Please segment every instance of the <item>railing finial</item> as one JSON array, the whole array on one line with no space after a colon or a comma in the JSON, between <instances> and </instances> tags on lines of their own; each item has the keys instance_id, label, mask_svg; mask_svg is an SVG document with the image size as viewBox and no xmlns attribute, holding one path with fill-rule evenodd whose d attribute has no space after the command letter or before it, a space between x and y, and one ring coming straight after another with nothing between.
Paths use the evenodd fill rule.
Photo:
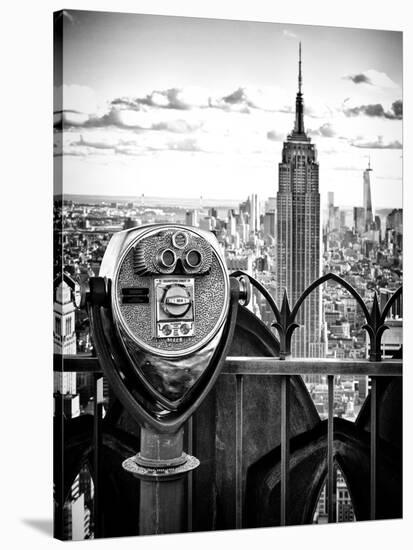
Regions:
<instances>
[{"instance_id":1,"label":"railing finial","mask_svg":"<svg viewBox=\"0 0 413 550\"><path fill-rule=\"evenodd\" d=\"M369 357L370 361L381 361L381 337L385 330L389 328L384 322L385 320L382 315L380 308L376 290L373 297L373 303L371 311L368 318L366 318L367 323L363 327L368 333L370 340L370 352Z\"/></svg>"},{"instance_id":2,"label":"railing finial","mask_svg":"<svg viewBox=\"0 0 413 550\"><path fill-rule=\"evenodd\" d=\"M278 331L280 339L280 359L284 359L291 354L291 340L295 329L299 327L300 325L294 322L296 314L292 315L288 297L287 289L285 287L283 296L281 309L277 321L272 324Z\"/></svg>"}]
</instances>

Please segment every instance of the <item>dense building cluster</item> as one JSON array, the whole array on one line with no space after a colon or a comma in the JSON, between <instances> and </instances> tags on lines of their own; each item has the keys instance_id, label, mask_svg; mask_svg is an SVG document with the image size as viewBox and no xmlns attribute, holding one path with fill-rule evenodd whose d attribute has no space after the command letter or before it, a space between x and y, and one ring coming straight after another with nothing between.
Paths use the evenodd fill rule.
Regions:
<instances>
[{"instance_id":1,"label":"dense building cluster","mask_svg":"<svg viewBox=\"0 0 413 550\"><path fill-rule=\"evenodd\" d=\"M176 207L156 208L133 202L78 204L68 200L56 207L62 226L57 238L63 245L63 265L55 265L56 277L61 269L81 285L87 285L88 277L97 275L104 252L113 232L148 223L178 223L192 225L214 232L223 250L229 271L242 270L255 277L277 298L276 229L276 198L271 196L263 202L254 194L234 208L200 206L190 209ZM380 209L375 217L380 220L381 231L358 231L352 208L340 208L331 204L332 194L330 194L330 204L325 213L322 232L322 269L324 273L333 272L347 280L357 291L367 304L371 305L374 292L378 293L381 306L402 283L402 210ZM344 289L334 283L327 283L323 286L322 301L322 319L317 357L328 357L341 359L366 357L366 334L363 328L364 316L354 298ZM75 310L75 322L77 353L89 352L92 348L85 312ZM255 293L250 308L270 327L274 316L265 301ZM390 332L395 334L403 316L400 301L391 311L393 322Z\"/></svg>"}]
</instances>

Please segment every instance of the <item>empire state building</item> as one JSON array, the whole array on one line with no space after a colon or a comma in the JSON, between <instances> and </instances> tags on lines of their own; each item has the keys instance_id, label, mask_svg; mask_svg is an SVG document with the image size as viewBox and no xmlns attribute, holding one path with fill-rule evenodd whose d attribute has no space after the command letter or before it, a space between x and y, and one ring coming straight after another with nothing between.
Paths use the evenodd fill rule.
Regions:
<instances>
[{"instance_id":1,"label":"empire state building","mask_svg":"<svg viewBox=\"0 0 413 550\"><path fill-rule=\"evenodd\" d=\"M279 185L277 195L276 281L277 287L277 304L281 305L284 292L286 288L291 308L304 290L316 279L320 277L320 216L319 168L315 146L305 132L304 125L304 109L302 89L301 42L299 48L298 92L296 98L295 121L294 128L283 145L282 160L279 164ZM318 287L306 299L301 308L297 318L300 328L296 330L292 339L292 355L296 357L319 357L323 355L322 350L323 346L320 342L321 326L321 291Z\"/></svg>"}]
</instances>

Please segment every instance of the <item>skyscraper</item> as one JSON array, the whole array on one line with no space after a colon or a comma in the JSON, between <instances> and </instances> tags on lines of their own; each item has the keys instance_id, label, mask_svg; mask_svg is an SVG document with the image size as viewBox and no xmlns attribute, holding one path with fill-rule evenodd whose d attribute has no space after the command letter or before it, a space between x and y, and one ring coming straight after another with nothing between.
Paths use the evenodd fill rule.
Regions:
<instances>
[{"instance_id":1,"label":"skyscraper","mask_svg":"<svg viewBox=\"0 0 413 550\"><path fill-rule=\"evenodd\" d=\"M198 226L198 214L197 210L188 210L186 213L185 220L185 224L191 226Z\"/></svg>"},{"instance_id":2,"label":"skyscraper","mask_svg":"<svg viewBox=\"0 0 413 550\"><path fill-rule=\"evenodd\" d=\"M254 235L259 231L260 227L260 209L259 200L257 194L252 194L250 200L250 230Z\"/></svg>"},{"instance_id":3,"label":"skyscraper","mask_svg":"<svg viewBox=\"0 0 413 550\"><path fill-rule=\"evenodd\" d=\"M61 354L76 354L75 310L73 298L73 294L78 291L78 284L68 275L65 272L61 277L57 277L54 283L54 293L55 297L54 306L54 353ZM73 418L79 416L80 412L80 405L79 394L77 393L76 376L76 372L54 372L54 380L55 412L64 414L68 418Z\"/></svg>"},{"instance_id":4,"label":"skyscraper","mask_svg":"<svg viewBox=\"0 0 413 550\"><path fill-rule=\"evenodd\" d=\"M363 176L363 205L365 212L365 231L372 229L374 219L373 214L371 191L370 173L372 170L370 164L370 158L369 161L368 168L364 171Z\"/></svg>"},{"instance_id":5,"label":"skyscraper","mask_svg":"<svg viewBox=\"0 0 413 550\"><path fill-rule=\"evenodd\" d=\"M275 211L269 211L265 213L264 220L264 235L267 237L275 237Z\"/></svg>"},{"instance_id":6,"label":"skyscraper","mask_svg":"<svg viewBox=\"0 0 413 550\"><path fill-rule=\"evenodd\" d=\"M353 207L353 226L355 231L360 235L365 232L365 209L362 207Z\"/></svg>"},{"instance_id":7,"label":"skyscraper","mask_svg":"<svg viewBox=\"0 0 413 550\"><path fill-rule=\"evenodd\" d=\"M305 132L304 125L304 109L302 89L301 54L301 42L299 48L298 92L296 98L295 126L284 143L282 153L282 160L279 164L279 185L277 195L277 234L276 259L277 302L281 306L284 289L287 289L290 305L294 304L303 291L316 279L320 276L320 215L319 168L315 146ZM292 355L298 357L317 356L317 352L320 348L321 311L321 292L318 287L306 300L302 306L297 320L301 327L295 331L292 342Z\"/></svg>"}]
</instances>

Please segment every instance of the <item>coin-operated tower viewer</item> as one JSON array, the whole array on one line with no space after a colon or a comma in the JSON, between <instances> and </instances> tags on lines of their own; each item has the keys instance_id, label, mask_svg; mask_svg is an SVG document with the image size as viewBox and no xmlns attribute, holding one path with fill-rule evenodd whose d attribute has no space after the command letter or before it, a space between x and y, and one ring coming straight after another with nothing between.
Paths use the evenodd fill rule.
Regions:
<instances>
[{"instance_id":1,"label":"coin-operated tower viewer","mask_svg":"<svg viewBox=\"0 0 413 550\"><path fill-rule=\"evenodd\" d=\"M183 425L197 408L216 381L230 345L235 326L238 301L248 301L249 291L244 280L229 278L218 243L213 234L191 227L176 225L151 225L115 233L107 247L98 277L90 280L89 309L95 347L104 372L116 396L141 427L141 452L123 462L123 468L141 480L139 528L140 534L181 532L186 530L184 507L185 479L187 473L198 466L199 460L183 452Z\"/></svg>"}]
</instances>

